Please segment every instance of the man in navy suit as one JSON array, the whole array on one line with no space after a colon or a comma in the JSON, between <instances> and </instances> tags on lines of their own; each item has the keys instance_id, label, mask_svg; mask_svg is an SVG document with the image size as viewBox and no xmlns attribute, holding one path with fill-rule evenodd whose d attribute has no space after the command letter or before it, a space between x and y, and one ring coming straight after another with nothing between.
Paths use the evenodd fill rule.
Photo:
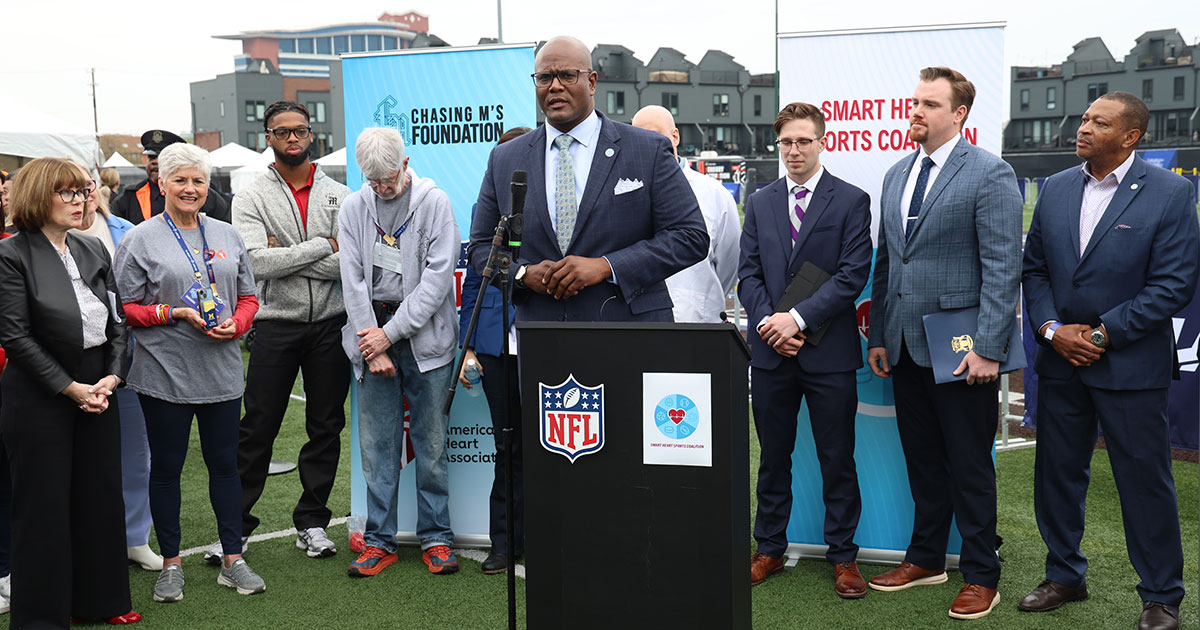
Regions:
<instances>
[{"instance_id":1,"label":"man in navy suit","mask_svg":"<svg viewBox=\"0 0 1200 630\"><path fill-rule=\"evenodd\" d=\"M1037 452L1035 474L1035 511L1040 532L1048 548L1044 581L1018 605L1024 611L1045 611L1088 597L1085 575L1087 561L1080 551L1091 459L1099 425L1103 430L1120 498L1129 557L1141 580L1137 589L1144 603L1138 627L1143 630L1177 629L1178 607L1184 596L1183 560L1177 502L1171 467L1168 428L1168 385L1177 368L1172 316L1190 302L1196 289L1200 240L1194 189L1186 179L1146 163L1133 152L1146 130L1150 112L1140 98L1125 92L1111 92L1094 101L1082 117L1076 140L1077 153L1086 163L1051 176L1039 192L1024 256L1023 283L1028 314L1040 345L1034 365L1039 377Z\"/></svg>"},{"instance_id":2,"label":"man in navy suit","mask_svg":"<svg viewBox=\"0 0 1200 630\"><path fill-rule=\"evenodd\" d=\"M818 157L825 145L825 121L820 109L808 103L791 103L781 110L773 126L787 175L752 195L746 202L739 271L739 296L758 333L749 335L752 352L752 402L761 455L757 489L758 507L754 535L759 547L751 560L752 586L783 570L783 556L787 546L786 531L792 507L791 455L796 441L797 417L802 400L806 398L823 481L827 559L834 567L836 594L844 598L862 598L868 587L856 566L857 545L853 541L862 508L854 456L857 391L855 371L863 366L854 302L866 284L871 265L870 196L836 177L822 168ZM789 285L806 262L832 276L810 296L795 304L780 304ZM824 329L820 344L806 343L806 333Z\"/></svg>"},{"instance_id":3,"label":"man in navy suit","mask_svg":"<svg viewBox=\"0 0 1200 630\"><path fill-rule=\"evenodd\" d=\"M872 578L870 587L884 592L946 582L945 557L952 518L956 517L963 540L959 563L964 583L948 614L955 619L976 619L989 614L999 600L1000 563L996 554L996 483L992 452L998 417L998 371L1009 350L1007 343L1019 296L1022 204L1013 170L1000 158L967 142L960 134L976 94L973 84L957 71L942 66L923 69L912 100L909 135L922 149L900 160L885 174L881 198L880 228L869 322L868 363L877 377L893 377L898 433L903 447L914 506L913 534L901 566ZM966 374L966 380L936 385L922 318L927 314L969 307L980 307L973 351L967 352L954 374Z\"/></svg>"},{"instance_id":4,"label":"man in navy suit","mask_svg":"<svg viewBox=\"0 0 1200 630\"><path fill-rule=\"evenodd\" d=\"M607 119L594 110L596 78L587 47L575 38L557 37L548 41L536 55L534 79L539 106L547 119L545 126L494 149L481 188L472 225L468 255L475 270L483 270L498 217L511 211L510 179L516 169L528 172L528 193L520 258L516 262L514 298L518 321L672 321L672 304L664 280L675 272L705 259L710 241L698 203L676 161L669 141L661 135Z\"/></svg>"}]
</instances>

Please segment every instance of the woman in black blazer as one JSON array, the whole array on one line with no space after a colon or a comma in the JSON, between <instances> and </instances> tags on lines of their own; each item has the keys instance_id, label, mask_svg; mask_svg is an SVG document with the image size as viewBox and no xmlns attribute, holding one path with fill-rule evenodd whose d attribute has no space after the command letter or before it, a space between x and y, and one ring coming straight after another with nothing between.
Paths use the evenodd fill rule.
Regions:
<instances>
[{"instance_id":1,"label":"woman in black blazer","mask_svg":"<svg viewBox=\"0 0 1200 630\"><path fill-rule=\"evenodd\" d=\"M109 255L96 239L67 233L80 225L90 188L80 169L64 159L41 158L24 167L9 202L18 234L0 243L0 342L10 360L2 382L4 406L0 411L0 434L9 457L13 487L12 510L12 628L68 628L72 617L128 624L141 619L131 608L125 545L118 410L113 391L123 379L127 335Z\"/></svg>"}]
</instances>

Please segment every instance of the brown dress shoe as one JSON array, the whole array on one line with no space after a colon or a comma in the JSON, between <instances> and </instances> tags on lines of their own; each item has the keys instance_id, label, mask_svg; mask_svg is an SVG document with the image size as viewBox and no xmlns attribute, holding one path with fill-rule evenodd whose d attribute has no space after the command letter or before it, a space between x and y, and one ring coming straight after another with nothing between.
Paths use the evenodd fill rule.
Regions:
<instances>
[{"instance_id":1,"label":"brown dress shoe","mask_svg":"<svg viewBox=\"0 0 1200 630\"><path fill-rule=\"evenodd\" d=\"M838 596L844 599L854 599L863 598L867 592L866 583L857 566L856 562L850 561L834 565L835 583L835 591Z\"/></svg>"},{"instance_id":2,"label":"brown dress shoe","mask_svg":"<svg viewBox=\"0 0 1200 630\"><path fill-rule=\"evenodd\" d=\"M876 576L870 580L869 586L876 590L888 592L903 590L914 586L940 584L947 581L947 576L944 570L937 571L924 569L908 562L904 561L896 568Z\"/></svg>"},{"instance_id":3,"label":"brown dress shoe","mask_svg":"<svg viewBox=\"0 0 1200 630\"><path fill-rule=\"evenodd\" d=\"M756 553L751 557L750 568L751 587L763 583L767 578L784 570L784 562L783 558L774 558L761 553Z\"/></svg>"},{"instance_id":4,"label":"brown dress shoe","mask_svg":"<svg viewBox=\"0 0 1200 630\"><path fill-rule=\"evenodd\" d=\"M1178 630L1178 608L1157 602L1145 602L1143 611L1139 619L1138 630Z\"/></svg>"},{"instance_id":5,"label":"brown dress shoe","mask_svg":"<svg viewBox=\"0 0 1200 630\"><path fill-rule=\"evenodd\" d=\"M974 584L964 584L948 613L951 618L968 620L981 618L989 614L1001 598L997 590Z\"/></svg>"},{"instance_id":6,"label":"brown dress shoe","mask_svg":"<svg viewBox=\"0 0 1200 630\"><path fill-rule=\"evenodd\" d=\"M1027 612L1045 612L1054 610L1069 602L1088 600L1088 595L1086 583L1076 587L1069 587L1051 581L1047 579L1020 601L1017 606L1019 610Z\"/></svg>"}]
</instances>

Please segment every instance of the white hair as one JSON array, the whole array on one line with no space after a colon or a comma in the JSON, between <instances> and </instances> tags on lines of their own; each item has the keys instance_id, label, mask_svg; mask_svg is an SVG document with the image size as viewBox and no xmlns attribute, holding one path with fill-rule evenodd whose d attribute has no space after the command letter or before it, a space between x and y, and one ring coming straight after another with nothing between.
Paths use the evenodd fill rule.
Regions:
<instances>
[{"instance_id":1,"label":"white hair","mask_svg":"<svg viewBox=\"0 0 1200 630\"><path fill-rule=\"evenodd\" d=\"M404 168L405 154L404 140L396 128L372 127L363 130L358 137L355 146L355 156L365 179L382 179Z\"/></svg>"},{"instance_id":2,"label":"white hair","mask_svg":"<svg viewBox=\"0 0 1200 630\"><path fill-rule=\"evenodd\" d=\"M209 156L209 152L195 145L184 143L175 143L164 148L158 155L159 178L165 180L182 169L193 168L200 170L204 175L205 179L209 179L211 172L211 160Z\"/></svg>"}]
</instances>

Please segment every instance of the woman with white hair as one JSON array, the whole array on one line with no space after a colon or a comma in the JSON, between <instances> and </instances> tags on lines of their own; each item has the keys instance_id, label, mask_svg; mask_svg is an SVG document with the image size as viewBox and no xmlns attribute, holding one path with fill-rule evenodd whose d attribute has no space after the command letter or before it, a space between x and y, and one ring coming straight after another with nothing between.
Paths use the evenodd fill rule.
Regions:
<instances>
[{"instance_id":1,"label":"woman with white hair","mask_svg":"<svg viewBox=\"0 0 1200 630\"><path fill-rule=\"evenodd\" d=\"M208 197L211 164L206 150L180 142L165 148L159 155L159 181L166 205L163 213L138 225L121 239L116 252L115 265L118 285L136 344L127 384L140 395L151 453L150 504L164 565L154 589L154 601L173 602L183 598L184 579L180 556L180 475L188 447L192 417L197 419L202 451L209 475L209 492L224 553L224 563L216 582L245 594L262 593L266 585L241 556L241 487L237 466L238 433L244 382L240 348L235 340L249 329L258 306L249 257L239 233L228 223L209 219L199 212Z\"/></svg>"}]
</instances>

